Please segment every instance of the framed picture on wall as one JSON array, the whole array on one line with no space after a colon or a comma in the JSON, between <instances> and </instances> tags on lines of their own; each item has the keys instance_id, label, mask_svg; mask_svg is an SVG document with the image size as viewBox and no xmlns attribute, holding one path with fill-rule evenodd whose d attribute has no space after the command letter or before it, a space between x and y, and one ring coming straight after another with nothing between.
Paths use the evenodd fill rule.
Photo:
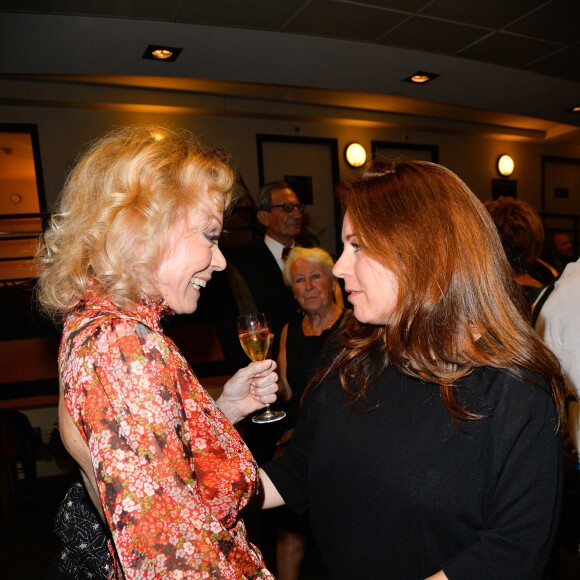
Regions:
<instances>
[{"instance_id":1,"label":"framed picture on wall","mask_svg":"<svg viewBox=\"0 0 580 580\"><path fill-rule=\"evenodd\" d=\"M381 141L373 141L371 143L372 154L373 158L393 160L402 158L416 160L427 161L435 163L439 163L439 150L438 145L416 144Z\"/></svg>"},{"instance_id":2,"label":"framed picture on wall","mask_svg":"<svg viewBox=\"0 0 580 580\"><path fill-rule=\"evenodd\" d=\"M580 216L580 159L550 156L542 156L542 213L549 214L558 214L572 216Z\"/></svg>"},{"instance_id":3,"label":"framed picture on wall","mask_svg":"<svg viewBox=\"0 0 580 580\"><path fill-rule=\"evenodd\" d=\"M318 238L321 246L335 257L339 247L340 237L339 213L335 192L339 179L338 144L336 139L311 137L256 134L257 142L258 164L260 187L269 182L280 180L287 181L296 192L301 202L306 204L305 216L308 229Z\"/></svg>"},{"instance_id":4,"label":"framed picture on wall","mask_svg":"<svg viewBox=\"0 0 580 580\"><path fill-rule=\"evenodd\" d=\"M543 220L546 240L550 239L554 234L568 234L575 248L574 252L576 257L580 251L580 159L552 156L542 156L542 185L541 216Z\"/></svg>"}]
</instances>

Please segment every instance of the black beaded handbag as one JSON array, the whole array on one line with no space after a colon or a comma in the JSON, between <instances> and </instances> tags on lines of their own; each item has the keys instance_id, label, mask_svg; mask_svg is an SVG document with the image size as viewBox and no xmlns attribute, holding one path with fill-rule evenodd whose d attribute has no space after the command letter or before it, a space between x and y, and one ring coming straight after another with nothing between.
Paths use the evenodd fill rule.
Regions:
<instances>
[{"instance_id":1,"label":"black beaded handbag","mask_svg":"<svg viewBox=\"0 0 580 580\"><path fill-rule=\"evenodd\" d=\"M112 558L108 548L108 542L111 537L90 499L82 482L75 482L67 493L58 510L54 527L54 533L61 540L63 547L47 576L45 580L85 580L89 579L106 580L109 576L112 566Z\"/></svg>"}]
</instances>

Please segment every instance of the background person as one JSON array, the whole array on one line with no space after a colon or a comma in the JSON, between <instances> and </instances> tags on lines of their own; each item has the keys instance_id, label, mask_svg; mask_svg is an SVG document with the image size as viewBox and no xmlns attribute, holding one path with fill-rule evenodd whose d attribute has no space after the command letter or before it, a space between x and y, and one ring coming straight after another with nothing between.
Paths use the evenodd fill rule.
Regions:
<instances>
[{"instance_id":1,"label":"background person","mask_svg":"<svg viewBox=\"0 0 580 580\"><path fill-rule=\"evenodd\" d=\"M336 351L331 353L308 394L289 447L282 458L262 467L266 508L285 502L298 512L309 508L312 529L322 557L333 578L374 578L471 580L497 578L529 580L541 578L550 553L558 513L561 482L561 439L558 425L563 414L564 384L558 363L533 330L517 303L518 290L489 213L460 179L442 166L418 161L403 161L391 164L374 162L355 181L341 185L340 196L345 211L342 234L344 249L332 272L343 279L354 314L336 336Z\"/></svg>"},{"instance_id":2,"label":"background person","mask_svg":"<svg viewBox=\"0 0 580 580\"><path fill-rule=\"evenodd\" d=\"M580 480L578 476L580 465L580 289L580 260L568 264L541 308L535 327L544 341L558 358L562 366L568 391L567 408L569 438L565 439L566 474L562 524L562 544L575 555L580 547Z\"/></svg>"},{"instance_id":3,"label":"background person","mask_svg":"<svg viewBox=\"0 0 580 580\"><path fill-rule=\"evenodd\" d=\"M234 375L215 404L202 387L172 341L164 336L159 319L171 313L192 313L214 272L227 266L218 244L225 209L230 203L234 176L220 152L206 149L189 133L157 127L130 127L114 131L93 144L70 174L51 225L44 237L45 248L41 255L40 299L47 312L65 319L58 365L61 378L59 418L64 444L80 466L83 481L96 508L112 533L113 576L132 578L212 578L271 577L258 550L248 542L240 512L257 489L257 465L232 424L275 399L277 377L273 360L252 363Z\"/></svg>"},{"instance_id":4,"label":"background person","mask_svg":"<svg viewBox=\"0 0 580 580\"><path fill-rule=\"evenodd\" d=\"M278 359L278 370L281 382L279 400L289 400L284 408L288 416L282 421L284 430L289 430L287 441L298 419L302 395L313 372L316 358L327 340L343 323L346 312L335 300L336 280L332 273L334 263L328 252L318 247L309 248L295 247L290 252L284 264L284 279L305 315L293 319L282 329ZM309 529L307 514L298 515L283 506L278 515L277 574L278 580L298 580L306 549Z\"/></svg>"},{"instance_id":5,"label":"background person","mask_svg":"<svg viewBox=\"0 0 580 580\"><path fill-rule=\"evenodd\" d=\"M344 319L345 311L342 303L337 304L335 291L337 284L332 272L334 261L328 252L318 247L309 248L295 247L289 254L284 266L283 279L301 308L303 315L292 319L282 330L280 340L280 349L278 357L278 371L281 381L279 400L286 400L287 423L291 428L296 424L300 411L300 402L316 358L326 340Z\"/></svg>"},{"instance_id":6,"label":"background person","mask_svg":"<svg viewBox=\"0 0 580 580\"><path fill-rule=\"evenodd\" d=\"M563 272L567 264L575 260L574 251L574 247L570 235L566 232L560 232L552 232L546 237L544 250L542 254L546 261L555 267L559 273Z\"/></svg>"},{"instance_id":7,"label":"background person","mask_svg":"<svg viewBox=\"0 0 580 580\"><path fill-rule=\"evenodd\" d=\"M516 280L524 292L530 306L535 302L545 285L534 274L534 269L539 267L538 260L544 241L544 229L540 217L530 204L521 200L503 196L496 200L484 202L485 207L489 212L498 230L505 253L511 266Z\"/></svg>"},{"instance_id":8,"label":"background person","mask_svg":"<svg viewBox=\"0 0 580 580\"><path fill-rule=\"evenodd\" d=\"M540 310L536 324L536 328L546 343L559 359L562 366L568 389L574 395L576 399L580 401L580 260L567 265L563 273L555 283L554 288Z\"/></svg>"}]
</instances>

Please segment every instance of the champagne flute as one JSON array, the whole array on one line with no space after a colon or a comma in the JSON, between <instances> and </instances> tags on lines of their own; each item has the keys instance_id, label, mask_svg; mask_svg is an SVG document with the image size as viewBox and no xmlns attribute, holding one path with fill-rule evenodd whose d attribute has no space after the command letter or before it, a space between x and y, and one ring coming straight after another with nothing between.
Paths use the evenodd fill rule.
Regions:
<instances>
[{"instance_id":1,"label":"champagne flute","mask_svg":"<svg viewBox=\"0 0 580 580\"><path fill-rule=\"evenodd\" d=\"M260 361L266 359L270 344L270 331L267 323L266 316L262 313L254 313L238 317L237 321L238 335L241 345L245 352L252 361ZM284 418L287 414L282 411L272 411L267 403L262 413L253 417L252 421L256 423L270 423Z\"/></svg>"}]
</instances>

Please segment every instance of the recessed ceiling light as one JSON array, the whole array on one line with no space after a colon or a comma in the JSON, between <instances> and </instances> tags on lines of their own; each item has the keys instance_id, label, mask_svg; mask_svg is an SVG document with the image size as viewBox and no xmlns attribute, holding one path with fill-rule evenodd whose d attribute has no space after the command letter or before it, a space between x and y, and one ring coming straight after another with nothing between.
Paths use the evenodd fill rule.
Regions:
<instances>
[{"instance_id":1,"label":"recessed ceiling light","mask_svg":"<svg viewBox=\"0 0 580 580\"><path fill-rule=\"evenodd\" d=\"M424 84L440 76L439 74L432 73L421 71L417 71L412 75L402 80L405 82L408 82L416 84Z\"/></svg>"},{"instance_id":2,"label":"recessed ceiling light","mask_svg":"<svg viewBox=\"0 0 580 580\"><path fill-rule=\"evenodd\" d=\"M575 106L573 107L567 110L570 112L576 113L580 113L580 106Z\"/></svg>"},{"instance_id":3,"label":"recessed ceiling light","mask_svg":"<svg viewBox=\"0 0 580 580\"><path fill-rule=\"evenodd\" d=\"M159 60L167 62L174 62L177 58L182 50L181 48L171 47L167 46L153 45L149 45L144 53L142 58L146 59L155 60Z\"/></svg>"}]
</instances>

